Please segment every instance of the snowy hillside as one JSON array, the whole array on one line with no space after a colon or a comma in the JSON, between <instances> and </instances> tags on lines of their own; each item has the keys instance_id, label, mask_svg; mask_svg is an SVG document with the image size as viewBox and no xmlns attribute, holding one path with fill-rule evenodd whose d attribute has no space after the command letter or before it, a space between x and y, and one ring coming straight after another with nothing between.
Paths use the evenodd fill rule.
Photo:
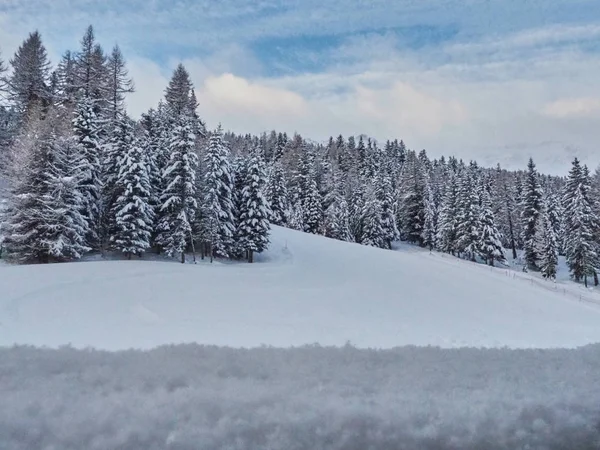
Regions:
<instances>
[{"instance_id":1,"label":"snowy hillside","mask_svg":"<svg viewBox=\"0 0 600 450\"><path fill-rule=\"evenodd\" d=\"M239 347L254 347L264 344L278 347L316 343L323 345L343 345L348 341L359 347L389 348L412 344L416 345L530 348L575 347L600 341L600 307L580 301L539 282L531 283L515 278L508 272L410 248L392 252L346 243L275 227L270 250L259 257L256 264L205 263L183 265L171 262L147 261L100 261L54 265L4 266L0 267L0 346L16 343L55 347L68 344L78 347L92 346L103 349L151 348L162 344L191 342Z\"/></svg>"}]
</instances>

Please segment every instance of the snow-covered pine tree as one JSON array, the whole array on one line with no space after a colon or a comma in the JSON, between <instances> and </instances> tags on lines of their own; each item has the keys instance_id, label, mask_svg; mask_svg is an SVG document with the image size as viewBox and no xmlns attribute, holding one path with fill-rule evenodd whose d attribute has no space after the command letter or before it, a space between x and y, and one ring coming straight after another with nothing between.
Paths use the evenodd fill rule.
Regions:
<instances>
[{"instance_id":1,"label":"snow-covered pine tree","mask_svg":"<svg viewBox=\"0 0 600 450\"><path fill-rule=\"evenodd\" d=\"M232 198L234 206L234 214L236 231L234 237L234 249L233 253L236 258L242 258L246 256L241 244L241 239L239 235L239 225L241 221L241 213L243 209L243 189L244 191L248 170L248 158L239 155L233 159L232 170L234 187L232 195Z\"/></svg>"},{"instance_id":2,"label":"snow-covered pine tree","mask_svg":"<svg viewBox=\"0 0 600 450\"><path fill-rule=\"evenodd\" d=\"M575 158L567 180L563 202L565 209L565 250L567 262L573 279L578 282L583 280L586 286L588 278L593 275L597 283L597 269L599 260L596 243L594 237L594 231L598 224L598 219L593 210L590 200L590 181L587 167L581 167L579 160Z\"/></svg>"},{"instance_id":3,"label":"snow-covered pine tree","mask_svg":"<svg viewBox=\"0 0 600 450\"><path fill-rule=\"evenodd\" d=\"M73 55L70 51L66 51L63 56L56 70L57 82L56 90L54 94L55 100L55 104L64 106L67 108L72 108L76 103L77 94L75 86L74 72L75 68L75 59Z\"/></svg>"},{"instance_id":4,"label":"snow-covered pine tree","mask_svg":"<svg viewBox=\"0 0 600 450\"><path fill-rule=\"evenodd\" d=\"M523 226L522 238L524 243L525 259L528 269L533 270L538 270L537 263L539 256L537 250L537 246L536 237L539 233L540 219L543 195L539 180L539 176L532 158L529 158L528 167L522 200L522 215L521 215Z\"/></svg>"},{"instance_id":5,"label":"snow-covered pine tree","mask_svg":"<svg viewBox=\"0 0 600 450\"><path fill-rule=\"evenodd\" d=\"M381 225L383 229L383 237L386 248L391 249L393 242L399 239L399 232L397 227L394 209L394 192L390 174L383 169L380 169L376 178L374 188L375 197L379 203L379 206L381 210Z\"/></svg>"},{"instance_id":6,"label":"snow-covered pine tree","mask_svg":"<svg viewBox=\"0 0 600 450\"><path fill-rule=\"evenodd\" d=\"M558 198L557 194L553 193L548 193L544 202L544 213L549 226L552 228L553 233L556 243L556 248L559 254L561 254L563 241L562 236L563 236L562 223L563 212L562 205Z\"/></svg>"},{"instance_id":7,"label":"snow-covered pine tree","mask_svg":"<svg viewBox=\"0 0 600 450\"><path fill-rule=\"evenodd\" d=\"M402 230L403 238L410 242L422 245L422 234L424 222L424 176L418 159L414 151L409 151L407 157L402 173L401 189L402 201L400 207Z\"/></svg>"},{"instance_id":8,"label":"snow-covered pine tree","mask_svg":"<svg viewBox=\"0 0 600 450\"><path fill-rule=\"evenodd\" d=\"M266 196L269 203L271 213L269 219L271 223L275 225L286 226L288 223L290 213L288 195L286 184L285 173L280 164L275 163L270 172L268 183L266 189Z\"/></svg>"},{"instance_id":9,"label":"snow-covered pine tree","mask_svg":"<svg viewBox=\"0 0 600 450\"><path fill-rule=\"evenodd\" d=\"M423 244L432 250L436 247L436 238L438 233L437 226L438 217L437 206L435 201L434 192L432 185L431 177L429 177L426 186L425 206L424 223L422 235Z\"/></svg>"},{"instance_id":10,"label":"snow-covered pine tree","mask_svg":"<svg viewBox=\"0 0 600 450\"><path fill-rule=\"evenodd\" d=\"M190 99L193 87L190 78L189 73L183 64L179 64L175 70L167 88L165 92L165 99L169 108L175 117L182 115L189 115L193 112L190 109Z\"/></svg>"},{"instance_id":11,"label":"snow-covered pine tree","mask_svg":"<svg viewBox=\"0 0 600 450\"><path fill-rule=\"evenodd\" d=\"M381 248L388 248L386 240L386 233L383 227L382 220L382 211L381 204L377 199L373 192L367 198L363 210L363 223L364 223L361 244Z\"/></svg>"},{"instance_id":12,"label":"snow-covered pine tree","mask_svg":"<svg viewBox=\"0 0 600 450\"><path fill-rule=\"evenodd\" d=\"M61 261L80 258L89 249L85 246L86 220L81 216L82 200L78 187L79 177L77 155L80 151L76 138L68 136L60 136L62 120L55 111L49 110L47 119L32 118L19 141L18 157L13 160L15 166L11 172L14 177L12 185L9 207L5 214L6 221L2 224L2 233L4 237L4 245L10 258L20 262L40 262Z\"/></svg>"},{"instance_id":13,"label":"snow-covered pine tree","mask_svg":"<svg viewBox=\"0 0 600 450\"><path fill-rule=\"evenodd\" d=\"M209 244L211 253L223 257L232 256L234 252L233 243L236 228L234 212L233 193L234 185L228 155L228 151L224 143L221 125L211 134L208 146L205 151L204 162L204 199L202 207L202 214L208 221L207 228L211 232L205 234L211 238Z\"/></svg>"},{"instance_id":14,"label":"snow-covered pine tree","mask_svg":"<svg viewBox=\"0 0 600 450\"><path fill-rule=\"evenodd\" d=\"M177 124L172 133L169 147L170 157L169 162L163 174L165 188L161 196L161 211L163 215L159 224L157 241L170 257L181 254L181 263L185 263L185 253L188 243L191 242L192 226L198 206L196 198L196 173L198 166L198 158L195 152L195 135L193 134L190 116L182 115L177 120Z\"/></svg>"},{"instance_id":15,"label":"snow-covered pine tree","mask_svg":"<svg viewBox=\"0 0 600 450\"><path fill-rule=\"evenodd\" d=\"M245 182L242 192L242 198L240 216L240 221L238 225L238 236L242 247L246 253L248 262L253 263L255 253L260 253L268 247L269 241L270 224L268 218L270 214L268 202L263 193L263 190L266 183L266 176L264 172L263 163L255 151L248 162Z\"/></svg>"},{"instance_id":16,"label":"snow-covered pine tree","mask_svg":"<svg viewBox=\"0 0 600 450\"><path fill-rule=\"evenodd\" d=\"M472 161L468 169L461 172L459 196L459 211L458 215L456 248L458 253L463 255L466 258L475 261L476 257L479 253L480 232L481 228L480 219L480 203L477 189L479 184L478 180L479 174L478 175L479 167Z\"/></svg>"},{"instance_id":17,"label":"snow-covered pine tree","mask_svg":"<svg viewBox=\"0 0 600 450\"><path fill-rule=\"evenodd\" d=\"M308 180L307 190L301 206L302 207L304 231L308 233L317 234L319 233L323 215L321 197L314 176L310 176Z\"/></svg>"},{"instance_id":18,"label":"snow-covered pine tree","mask_svg":"<svg viewBox=\"0 0 600 450\"><path fill-rule=\"evenodd\" d=\"M114 233L111 237L111 246L126 255L130 260L132 255L140 256L149 248L153 228L154 212L150 202L151 191L149 179L146 153L139 138L134 138L124 155L118 160L119 168L116 183L120 194L115 201L112 214L115 218L115 228Z\"/></svg>"},{"instance_id":19,"label":"snow-covered pine tree","mask_svg":"<svg viewBox=\"0 0 600 450\"><path fill-rule=\"evenodd\" d=\"M556 279L558 264L558 246L556 234L554 227L549 205L547 204L542 216L543 236L543 240L540 251L541 257L541 266L540 264L541 273L543 277L552 281Z\"/></svg>"},{"instance_id":20,"label":"snow-covered pine tree","mask_svg":"<svg viewBox=\"0 0 600 450\"><path fill-rule=\"evenodd\" d=\"M39 112L39 108L45 109L49 106L50 94L50 64L39 32L30 33L28 37L17 50L10 63L12 69L9 76L5 80L7 95L8 100L14 104L21 122L29 117L33 120L33 116Z\"/></svg>"},{"instance_id":21,"label":"snow-covered pine tree","mask_svg":"<svg viewBox=\"0 0 600 450\"><path fill-rule=\"evenodd\" d=\"M159 199L162 189L162 170L160 166L160 157L161 153L165 153L161 133L161 126L158 113L154 109L150 109L149 111L143 114L140 122L143 133L141 145L143 147L147 164L150 192L149 202L154 212L155 219L158 219L157 214L160 208L160 203Z\"/></svg>"},{"instance_id":22,"label":"snow-covered pine tree","mask_svg":"<svg viewBox=\"0 0 600 450\"><path fill-rule=\"evenodd\" d=\"M494 266L494 262L504 262L505 258L502 243L502 237L496 226L491 197L491 187L489 183L485 183L482 190L482 196L479 223L480 227L479 236L479 254L489 266Z\"/></svg>"},{"instance_id":23,"label":"snow-covered pine tree","mask_svg":"<svg viewBox=\"0 0 600 450\"><path fill-rule=\"evenodd\" d=\"M115 233L116 221L114 205L117 200L122 194L122 187L118 182L121 165L121 159L125 157L133 143L135 136L133 127L135 123L128 117L123 114L114 124L114 128L111 133L109 142L104 146L101 177L102 187L102 200L100 212L100 219L101 223L100 232L100 246L103 250L110 243L111 237Z\"/></svg>"},{"instance_id":24,"label":"snow-covered pine tree","mask_svg":"<svg viewBox=\"0 0 600 450\"><path fill-rule=\"evenodd\" d=\"M349 204L349 221L351 234L354 242L358 243L362 243L364 224L364 219L363 212L366 201L365 186L361 183L357 183L352 189Z\"/></svg>"},{"instance_id":25,"label":"snow-covered pine tree","mask_svg":"<svg viewBox=\"0 0 600 450\"><path fill-rule=\"evenodd\" d=\"M438 250L448 253L454 254L457 248L458 212L459 195L458 182L458 178L452 169L450 173L444 197L443 197L438 220L438 231L436 237L436 246Z\"/></svg>"},{"instance_id":26,"label":"snow-covered pine tree","mask_svg":"<svg viewBox=\"0 0 600 450\"><path fill-rule=\"evenodd\" d=\"M77 156L80 164L81 177L79 185L83 199L83 208L82 212L88 224L89 233L87 237L87 244L93 248L100 248L101 220L100 216L102 197L101 163L102 155L102 146L99 138L100 124L94 111L93 102L87 97L82 97L78 102L72 122L74 133L80 145L81 153Z\"/></svg>"}]
</instances>

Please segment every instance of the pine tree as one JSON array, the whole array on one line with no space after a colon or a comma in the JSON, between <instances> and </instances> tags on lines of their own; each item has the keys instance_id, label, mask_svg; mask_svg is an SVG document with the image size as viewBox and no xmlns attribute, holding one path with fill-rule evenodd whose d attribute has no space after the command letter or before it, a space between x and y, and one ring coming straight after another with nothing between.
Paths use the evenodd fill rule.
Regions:
<instances>
[{"instance_id":1,"label":"pine tree","mask_svg":"<svg viewBox=\"0 0 600 450\"><path fill-rule=\"evenodd\" d=\"M394 211L394 197L393 188L390 175L382 170L380 170L375 182L375 196L381 209L381 225L383 229L383 237L385 245L388 249L392 249L392 242L399 239L399 232L396 223Z\"/></svg>"},{"instance_id":2,"label":"pine tree","mask_svg":"<svg viewBox=\"0 0 600 450\"><path fill-rule=\"evenodd\" d=\"M550 280L556 280L558 261L558 248L556 235L549 208L547 207L544 212L542 217L543 233L543 244L541 250L541 273L543 277Z\"/></svg>"},{"instance_id":3,"label":"pine tree","mask_svg":"<svg viewBox=\"0 0 600 450\"><path fill-rule=\"evenodd\" d=\"M190 99L192 91L192 83L188 72L183 64L179 64L175 70L167 88L165 92L165 99L168 106L174 115L176 117L182 115L189 115L193 112L190 109Z\"/></svg>"},{"instance_id":4,"label":"pine tree","mask_svg":"<svg viewBox=\"0 0 600 450\"><path fill-rule=\"evenodd\" d=\"M408 241L422 245L422 235L425 211L424 204L424 181L423 174L418 160L414 152L409 152L404 168L402 176L402 202L400 211L402 216L401 220L403 237Z\"/></svg>"},{"instance_id":5,"label":"pine tree","mask_svg":"<svg viewBox=\"0 0 600 450\"><path fill-rule=\"evenodd\" d=\"M107 60L107 94L109 102L110 114L111 120L116 120L125 110L125 94L134 92L134 84L131 78L129 78L124 58L118 45L116 44Z\"/></svg>"},{"instance_id":6,"label":"pine tree","mask_svg":"<svg viewBox=\"0 0 600 450\"><path fill-rule=\"evenodd\" d=\"M533 161L530 157L529 161L526 182L524 188L522 203L522 216L523 230L522 237L524 245L526 263L528 268L532 270L538 270L537 263L539 259L537 248L536 236L539 234L540 218L542 207L542 192L537 171Z\"/></svg>"},{"instance_id":7,"label":"pine tree","mask_svg":"<svg viewBox=\"0 0 600 450\"><path fill-rule=\"evenodd\" d=\"M311 176L308 181L307 192L301 205L303 216L303 230L308 233L318 234L319 233L323 215L321 197L315 179Z\"/></svg>"},{"instance_id":8,"label":"pine tree","mask_svg":"<svg viewBox=\"0 0 600 450\"><path fill-rule=\"evenodd\" d=\"M484 186L483 190L479 222L480 226L479 237L479 254L490 266L494 266L494 261L504 262L505 258L502 243L502 237L496 225L492 207L492 202L490 194L490 186Z\"/></svg>"},{"instance_id":9,"label":"pine tree","mask_svg":"<svg viewBox=\"0 0 600 450\"><path fill-rule=\"evenodd\" d=\"M211 136L204 160L205 173L204 180L204 200L202 212L209 222L207 226L210 231L207 235L211 237L210 245L211 255L215 254L224 257L233 256L233 240L236 228L234 214L233 191L234 185L228 158L228 151L223 142L222 130L220 125Z\"/></svg>"},{"instance_id":10,"label":"pine tree","mask_svg":"<svg viewBox=\"0 0 600 450\"><path fill-rule=\"evenodd\" d=\"M53 137L53 162L48 169L49 176L48 197L44 213L47 229L47 233L42 243L48 250L49 257L56 261L66 261L80 258L91 249L86 244L86 236L88 232L88 224L81 212L83 201L80 186L80 166L78 162L78 156L81 150L76 138L69 136Z\"/></svg>"},{"instance_id":11,"label":"pine tree","mask_svg":"<svg viewBox=\"0 0 600 450\"><path fill-rule=\"evenodd\" d=\"M424 225L422 235L423 244L427 246L431 251L436 247L437 225L438 214L431 180L429 180L426 186L425 206Z\"/></svg>"},{"instance_id":12,"label":"pine tree","mask_svg":"<svg viewBox=\"0 0 600 450\"><path fill-rule=\"evenodd\" d=\"M454 254L457 248L458 219L459 193L457 175L451 171L446 190L441 206L439 216L438 231L436 237L436 245L439 250L448 253Z\"/></svg>"},{"instance_id":13,"label":"pine tree","mask_svg":"<svg viewBox=\"0 0 600 450\"><path fill-rule=\"evenodd\" d=\"M187 116L181 116L172 134L169 147L170 156L169 163L163 174L165 188L161 196L161 209L163 213L158 228L159 234L157 241L171 258L181 253L181 262L185 264L185 253L187 245L191 238L192 228L198 206L196 198L196 173L198 165L197 155L194 151L195 137L192 131L191 119Z\"/></svg>"},{"instance_id":14,"label":"pine tree","mask_svg":"<svg viewBox=\"0 0 600 450\"><path fill-rule=\"evenodd\" d=\"M18 49L10 63L12 67L11 75L5 79L7 87L8 100L14 103L21 118L31 117L33 111L37 111L39 107L48 108L50 98L50 64L48 60L47 53L39 33L36 31L31 33Z\"/></svg>"},{"instance_id":15,"label":"pine tree","mask_svg":"<svg viewBox=\"0 0 600 450\"><path fill-rule=\"evenodd\" d=\"M112 247L123 253L130 259L133 254L141 257L143 252L149 248L153 228L154 212L149 202L151 194L147 165L146 155L139 139L134 139L124 156L118 159L119 169L116 183L120 193L113 206L113 214L115 218L115 231L111 239Z\"/></svg>"},{"instance_id":16,"label":"pine tree","mask_svg":"<svg viewBox=\"0 0 600 450\"><path fill-rule=\"evenodd\" d=\"M478 184L478 167L472 162L469 169L463 171L460 183L459 200L459 209L457 221L457 229L456 248L457 252L472 261L476 261L476 256L479 252L480 232L481 228L480 219L480 209L479 198L477 190Z\"/></svg>"},{"instance_id":17,"label":"pine tree","mask_svg":"<svg viewBox=\"0 0 600 450\"><path fill-rule=\"evenodd\" d=\"M590 199L590 180L587 167L581 167L579 160L575 158L567 180L563 202L565 210L565 250L567 262L573 279L578 282L583 279L586 286L588 277L593 275L597 283L597 269L599 261L594 233L599 225L598 218L594 213Z\"/></svg>"},{"instance_id":18,"label":"pine tree","mask_svg":"<svg viewBox=\"0 0 600 450\"><path fill-rule=\"evenodd\" d=\"M77 92L75 85L75 59L73 55L69 50L63 55L56 71L57 85L54 96L56 105L62 105L68 108L72 108L76 104Z\"/></svg>"},{"instance_id":19,"label":"pine tree","mask_svg":"<svg viewBox=\"0 0 600 450\"><path fill-rule=\"evenodd\" d=\"M288 196L284 171L279 164L275 164L271 171L266 189L266 198L270 205L270 209L271 213L269 219L271 223L275 225L286 226L288 223L290 213L288 203Z\"/></svg>"},{"instance_id":20,"label":"pine tree","mask_svg":"<svg viewBox=\"0 0 600 450\"><path fill-rule=\"evenodd\" d=\"M103 117L107 113L108 97L108 88L107 86L109 77L106 65L106 57L101 46L96 43L95 34L92 26L89 26L86 31L81 41L81 49L76 55L74 64L73 77L73 89L81 96L86 97L92 100L94 107L94 111L99 117Z\"/></svg>"},{"instance_id":21,"label":"pine tree","mask_svg":"<svg viewBox=\"0 0 600 450\"><path fill-rule=\"evenodd\" d=\"M233 253L236 258L243 258L246 254L241 242L240 232L241 214L244 209L244 201L243 192L248 174L248 162L247 158L238 155L234 160L232 166L234 187L232 197L234 208L234 214L236 231L234 237L234 249Z\"/></svg>"},{"instance_id":22,"label":"pine tree","mask_svg":"<svg viewBox=\"0 0 600 450\"><path fill-rule=\"evenodd\" d=\"M104 148L103 155L101 178L102 184L102 201L100 211L100 245L102 249L105 249L116 229L116 221L114 205L117 200L122 194L122 187L118 182L120 169L122 165L121 161L132 147L134 139L134 133L132 120L128 116L123 116L116 121L109 141Z\"/></svg>"},{"instance_id":23,"label":"pine tree","mask_svg":"<svg viewBox=\"0 0 600 450\"><path fill-rule=\"evenodd\" d=\"M270 224L268 219L270 212L268 203L263 194L264 185L266 184L266 178L261 160L257 154L255 153L248 162L246 178L242 192L242 199L240 215L240 222L238 226L238 234L241 244L247 255L248 262L252 263L254 253L260 253L266 249L269 243L269 238Z\"/></svg>"},{"instance_id":24,"label":"pine tree","mask_svg":"<svg viewBox=\"0 0 600 450\"><path fill-rule=\"evenodd\" d=\"M101 219L100 215L102 187L101 174L101 166L102 150L99 135L100 127L90 99L83 96L79 102L72 122L74 133L77 138L81 148L81 152L78 156L81 172L80 188L83 199L83 208L82 212L88 223L89 233L87 237L88 245L95 249L99 246Z\"/></svg>"},{"instance_id":25,"label":"pine tree","mask_svg":"<svg viewBox=\"0 0 600 450\"><path fill-rule=\"evenodd\" d=\"M354 242L358 243L362 243L364 227L364 219L363 212L366 201L366 197L363 184L359 184L354 189L350 197L349 210L349 215L350 231Z\"/></svg>"},{"instance_id":26,"label":"pine tree","mask_svg":"<svg viewBox=\"0 0 600 450\"><path fill-rule=\"evenodd\" d=\"M363 213L363 221L364 225L361 244L381 248L387 248L386 237L381 218L382 216L382 210L381 205L374 195L370 195L364 206Z\"/></svg>"},{"instance_id":27,"label":"pine tree","mask_svg":"<svg viewBox=\"0 0 600 450\"><path fill-rule=\"evenodd\" d=\"M21 139L20 155L12 172L15 176L11 192L11 201L5 215L6 220L2 225L2 232L9 257L19 262L40 262L61 261L80 258L88 249L85 245L85 234L88 226L81 214L82 199L78 189L79 175L75 156L80 150L75 138L58 136L59 129L57 116L53 113L48 120L32 119Z\"/></svg>"}]
</instances>

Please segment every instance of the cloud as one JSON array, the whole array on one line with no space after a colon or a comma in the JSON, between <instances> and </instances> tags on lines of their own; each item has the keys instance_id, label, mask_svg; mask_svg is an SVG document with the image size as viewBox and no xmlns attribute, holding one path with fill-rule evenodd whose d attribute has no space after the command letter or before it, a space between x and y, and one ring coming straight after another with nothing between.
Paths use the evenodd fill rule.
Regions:
<instances>
[{"instance_id":1,"label":"cloud","mask_svg":"<svg viewBox=\"0 0 600 450\"><path fill-rule=\"evenodd\" d=\"M555 118L567 118L596 116L600 119L600 98L568 98L566 99L561 99L547 104L543 109L543 114Z\"/></svg>"},{"instance_id":2,"label":"cloud","mask_svg":"<svg viewBox=\"0 0 600 450\"><path fill-rule=\"evenodd\" d=\"M207 78L200 92L199 98L206 103L206 107L214 113L228 115L228 114L241 115L245 117L252 115L259 118L273 118L281 115L291 119L303 116L307 113L307 105L305 100L299 95L293 92L250 82L243 78L227 73L219 76Z\"/></svg>"}]
</instances>

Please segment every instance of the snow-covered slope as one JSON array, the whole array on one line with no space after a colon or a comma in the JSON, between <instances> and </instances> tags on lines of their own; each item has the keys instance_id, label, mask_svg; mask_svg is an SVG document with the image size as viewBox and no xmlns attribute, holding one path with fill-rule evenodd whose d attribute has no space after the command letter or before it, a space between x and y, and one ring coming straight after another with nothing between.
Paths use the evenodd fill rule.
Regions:
<instances>
[{"instance_id":1,"label":"snow-covered slope","mask_svg":"<svg viewBox=\"0 0 600 450\"><path fill-rule=\"evenodd\" d=\"M384 348L413 344L418 345L531 348L572 347L600 341L600 308L544 287L513 278L510 273L418 250L386 251L331 240L275 227L270 250L255 264L203 263L195 265L153 261L107 261L37 266L5 266L0 269L0 345L22 343L55 347L68 343L78 347L92 346L104 349L151 348L161 344L194 342L239 347L299 345L318 342L323 345L342 345L348 341L357 346Z\"/></svg>"}]
</instances>

